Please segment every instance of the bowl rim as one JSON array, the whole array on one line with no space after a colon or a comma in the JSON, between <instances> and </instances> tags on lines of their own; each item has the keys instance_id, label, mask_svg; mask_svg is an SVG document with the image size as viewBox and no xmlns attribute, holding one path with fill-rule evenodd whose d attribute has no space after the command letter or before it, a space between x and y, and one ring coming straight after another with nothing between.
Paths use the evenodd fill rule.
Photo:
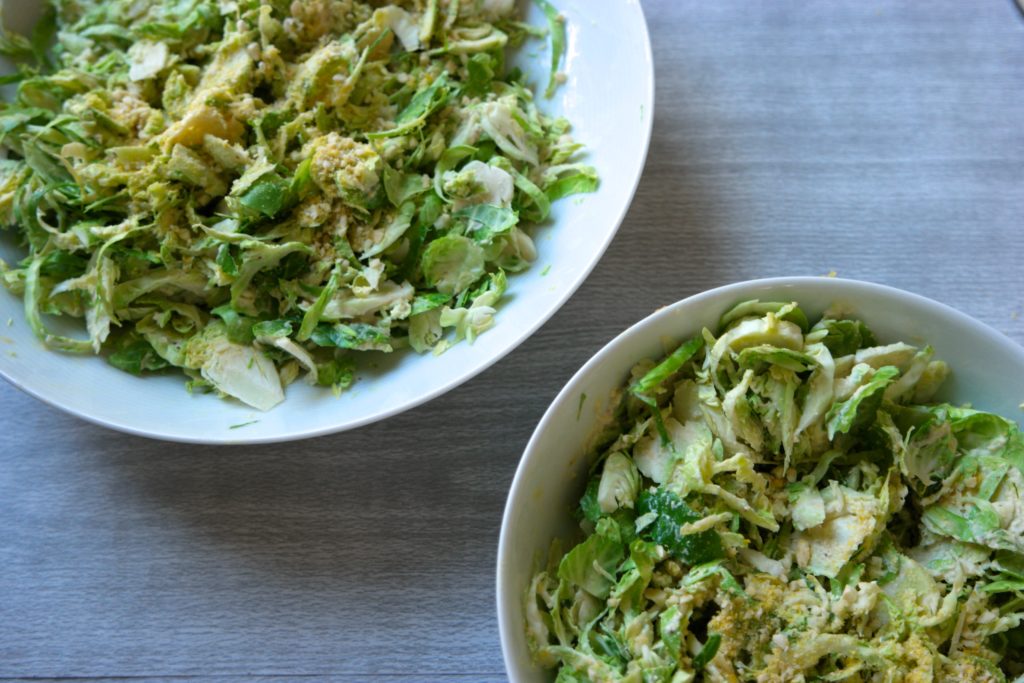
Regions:
<instances>
[{"instance_id":1,"label":"bowl rim","mask_svg":"<svg viewBox=\"0 0 1024 683\"><path fill-rule=\"evenodd\" d=\"M0 376L17 389L50 406L87 422L123 433L169 442L203 445L255 445L296 441L349 431L381 421L418 407L468 382L495 365L531 337L558 312L583 284L602 259L619 230L631 206L647 163L655 115L655 71L650 35L642 5L638 0L623 0L623 4L637 13L640 31L643 38L644 90L640 106L643 113L641 136L642 142L638 168L618 213L610 222L612 226L598 246L595 256L568 285L550 297L540 315L528 325L518 329L512 342L468 371L454 376L431 390L408 400L387 405L363 417L342 423L250 437L241 434L228 436L205 436L201 434L185 434L169 429L163 431L136 427L129 422L100 416L63 404L57 395L52 396L14 377L0 364Z\"/></svg>"},{"instance_id":2,"label":"bowl rim","mask_svg":"<svg viewBox=\"0 0 1024 683\"><path fill-rule=\"evenodd\" d=\"M751 294L754 290L771 288L782 289L805 286L831 288L844 291L845 297L861 292L868 292L897 300L907 301L951 319L957 324L966 326L997 344L1024 367L1024 347L998 330L947 304L900 288L868 281L827 276L782 276L741 281L702 291L660 308L631 325L609 341L577 370L551 402L538 423L521 455L510 487L502 517L497 548L495 582L497 619L504 666L507 675L513 680L512 634L523 625L511 623L514 604L508 598L509 591L504 589L508 582L510 531L513 511L528 500L526 485L527 471L536 457L537 448L543 434L552 428L557 410L565 401L573 401L579 394L580 388L598 366L602 365L620 346L680 309L698 306L707 301L735 294L737 303L746 294Z\"/></svg>"}]
</instances>

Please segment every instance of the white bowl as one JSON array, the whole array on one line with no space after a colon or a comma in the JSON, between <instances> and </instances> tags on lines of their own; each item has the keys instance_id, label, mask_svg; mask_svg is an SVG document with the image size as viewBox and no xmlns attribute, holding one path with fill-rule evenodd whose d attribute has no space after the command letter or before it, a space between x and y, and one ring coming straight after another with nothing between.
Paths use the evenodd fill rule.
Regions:
<instances>
[{"instance_id":1,"label":"white bowl","mask_svg":"<svg viewBox=\"0 0 1024 683\"><path fill-rule=\"evenodd\" d=\"M524 633L523 602L526 587L554 537L569 541L581 534L571 514L584 490L588 465L588 444L608 406L611 393L624 384L633 365L643 358L659 358L681 341L698 333L702 327L715 328L721 314L733 304L749 299L798 301L810 317L835 303L846 304L885 342L931 343L938 358L947 361L953 372L940 397L1017 419L1024 396L1024 349L1008 338L957 310L920 296L884 286L849 280L807 277L793 277L745 282L710 290L656 311L612 340L574 375L546 412L528 444L519 465L507 501L500 535L497 564L497 606L501 640L507 672L514 683L551 681L554 675L532 664Z\"/></svg>"},{"instance_id":2,"label":"white bowl","mask_svg":"<svg viewBox=\"0 0 1024 683\"><path fill-rule=\"evenodd\" d=\"M297 383L288 388L286 402L263 414L232 400L186 393L182 375L137 378L117 370L100 358L65 355L45 349L25 324L20 299L0 289L0 375L37 398L90 421L119 430L162 439L207 443L255 443L296 439L345 430L391 416L437 396L470 379L511 351L550 318L580 285L601 257L625 215L643 168L649 142L653 109L653 65L646 25L638 0L601 0L599 11L590 0L553 0L567 18L567 51L563 69L569 78L550 102L537 95L547 113L564 114L574 125L573 135L587 146L586 161L596 166L601 179L600 191L581 199L572 197L554 203L551 221L535 234L540 258L529 271L510 277L508 292L497 315L497 325L472 344L459 343L439 357L402 353L372 359L376 366L361 373L353 387L336 399L330 391ZM514 60L542 90L548 74L547 51L535 41L526 43ZM12 27L28 26L43 3L4 0L4 17ZM0 231L0 257L10 262L22 257L9 236ZM543 14L531 1L519 1L532 24L545 25Z\"/></svg>"}]
</instances>

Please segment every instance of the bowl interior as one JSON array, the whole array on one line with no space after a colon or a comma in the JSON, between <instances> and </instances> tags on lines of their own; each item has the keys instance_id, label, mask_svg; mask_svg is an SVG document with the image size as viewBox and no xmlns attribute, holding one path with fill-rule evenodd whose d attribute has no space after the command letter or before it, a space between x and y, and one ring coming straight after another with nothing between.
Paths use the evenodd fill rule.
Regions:
<instances>
[{"instance_id":1,"label":"bowl interior","mask_svg":"<svg viewBox=\"0 0 1024 683\"><path fill-rule=\"evenodd\" d=\"M597 17L589 0L558 0L557 5L567 19L567 50L562 69L568 78L550 101L538 95L541 108L547 113L566 116L574 125L573 135L588 146L585 161L596 166L602 182L598 193L555 202L550 220L534 232L540 258L529 271L509 278L508 293L497 314L497 326L471 345L461 342L440 356L367 354L355 385L341 396L297 382L287 389L287 401L268 413L261 413L238 402L209 395L188 395L181 375L136 378L110 367L101 358L68 356L46 350L25 325L20 298L0 290L0 373L14 384L45 401L97 423L125 431L172 440L218 443L278 441L322 434L362 425L408 409L465 381L508 353L547 320L583 281L609 244L632 198L646 156L653 104L653 70L646 28L638 0L607 0ZM529 40L512 55L541 93L547 81L550 60L545 40ZM3 0L9 25L25 28L42 3ZM23 253L9 232L0 231L0 258L15 263ZM528 22L545 26L543 12L530 0L519 0Z\"/></svg>"},{"instance_id":2,"label":"bowl interior","mask_svg":"<svg viewBox=\"0 0 1024 683\"><path fill-rule=\"evenodd\" d=\"M948 362L953 372L940 398L999 413L1020 423L1024 398L1024 348L970 317L944 305L913 294L873 284L828 278L784 278L743 283L712 290L666 307L630 328L603 348L570 381L545 413L523 455L507 502L499 545L497 575L498 617L506 665L510 678L518 683L549 681L554 676L532 664L524 635L522 605L524 590L555 537L571 542L580 532L571 515L584 489L588 464L588 442L608 410L611 394L623 384L633 364L644 357L657 358L706 327L713 328L724 311L733 304L748 299L799 301L809 316L820 313L833 304L841 304L866 321L882 342L903 341L917 345L932 344L938 357Z\"/></svg>"}]
</instances>

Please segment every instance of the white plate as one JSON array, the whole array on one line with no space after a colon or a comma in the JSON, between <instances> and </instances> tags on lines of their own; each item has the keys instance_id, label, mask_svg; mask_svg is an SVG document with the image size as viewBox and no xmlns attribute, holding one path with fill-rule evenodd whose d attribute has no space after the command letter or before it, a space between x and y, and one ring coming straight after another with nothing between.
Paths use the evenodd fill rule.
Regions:
<instances>
[{"instance_id":1,"label":"white plate","mask_svg":"<svg viewBox=\"0 0 1024 683\"><path fill-rule=\"evenodd\" d=\"M553 0L567 18L568 47L564 67L568 80L549 102L538 96L545 112L565 115L574 125L573 135L590 150L585 160L596 167L602 181L599 191L582 199L570 197L555 203L551 222L535 233L540 258L529 271L509 278L508 293L498 312L497 325L471 345L460 343L439 357L401 353L379 358L379 367L362 373L352 389L335 398L331 392L297 382L288 388L286 402L266 414L211 395L188 395L181 375L137 378L114 369L99 358L64 355L45 349L29 330L18 298L0 289L0 373L14 385L44 401L87 420L122 431L169 440L208 443L252 443L290 440L345 430L383 419L429 400L465 382L510 352L552 316L586 278L608 246L627 210L643 168L649 142L653 109L653 65L646 25L638 0ZM513 59L542 90L548 75L548 54L539 41L529 41ZM5 16L11 26L31 25L29 17L41 5L20 0L4 0ZM11 263L20 257L9 235L0 234L0 256ZM544 17L532 2L521 2L531 23L544 25Z\"/></svg>"},{"instance_id":2,"label":"white plate","mask_svg":"<svg viewBox=\"0 0 1024 683\"><path fill-rule=\"evenodd\" d=\"M953 372L940 397L1019 420L1024 399L1024 348L987 326L954 309L921 296L879 285L842 279L795 277L745 282L711 290L659 310L616 337L583 366L554 400L536 429L519 464L506 505L499 543L497 566L497 606L502 647L508 676L515 683L538 683L555 679L553 673L533 666L526 643L522 605L527 585L554 537L571 540L580 534L571 514L584 490L589 462L587 445L608 405L608 397L627 380L631 366L643 358L658 358L705 327L714 328L723 312L735 303L756 298L765 301L798 301L811 318L833 304L845 304L871 328L882 342L902 341L920 345L930 343L935 349L935 357L947 361Z\"/></svg>"}]
</instances>

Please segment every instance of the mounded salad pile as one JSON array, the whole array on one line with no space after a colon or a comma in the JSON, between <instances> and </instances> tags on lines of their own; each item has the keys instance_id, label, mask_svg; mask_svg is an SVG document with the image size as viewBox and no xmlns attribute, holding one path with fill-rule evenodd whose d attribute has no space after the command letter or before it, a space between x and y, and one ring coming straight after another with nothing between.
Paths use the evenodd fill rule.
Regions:
<instances>
[{"instance_id":1,"label":"mounded salad pile","mask_svg":"<svg viewBox=\"0 0 1024 683\"><path fill-rule=\"evenodd\" d=\"M879 343L863 322L832 312L812 325L797 304L749 301L725 313L716 335L706 330L659 362L636 365L611 429L603 437L578 513L586 538L565 553L553 546L548 568L535 576L526 596L527 636L537 661L558 669L557 682L816 681L1003 681L1024 671L1024 437L1015 423L997 415L932 400L950 370L928 347Z\"/></svg>"},{"instance_id":2,"label":"mounded salad pile","mask_svg":"<svg viewBox=\"0 0 1024 683\"><path fill-rule=\"evenodd\" d=\"M116 367L138 374L176 366L191 378L190 386L224 393L263 410L283 400L283 387L303 374L309 382L341 390L353 381L352 352L412 349L439 353L454 341L473 338L491 326L509 274L527 268L537 255L525 224L544 221L554 200L597 188L595 171L574 161L578 150L565 119L544 116L519 71L506 69L505 50L530 36L551 35L552 68L549 95L561 78L556 71L565 43L564 19L544 0L549 27L541 30L517 21L513 0L408 0L390 3L342 0L55 0L30 39L7 32L0 37L0 53L20 60L19 72L2 80L18 85L15 99L0 106L0 222L23 237L29 255L18 264L0 264L0 282L24 299L26 319L49 348L78 353L103 353ZM63 332L43 314L85 318L88 340Z\"/></svg>"}]
</instances>

